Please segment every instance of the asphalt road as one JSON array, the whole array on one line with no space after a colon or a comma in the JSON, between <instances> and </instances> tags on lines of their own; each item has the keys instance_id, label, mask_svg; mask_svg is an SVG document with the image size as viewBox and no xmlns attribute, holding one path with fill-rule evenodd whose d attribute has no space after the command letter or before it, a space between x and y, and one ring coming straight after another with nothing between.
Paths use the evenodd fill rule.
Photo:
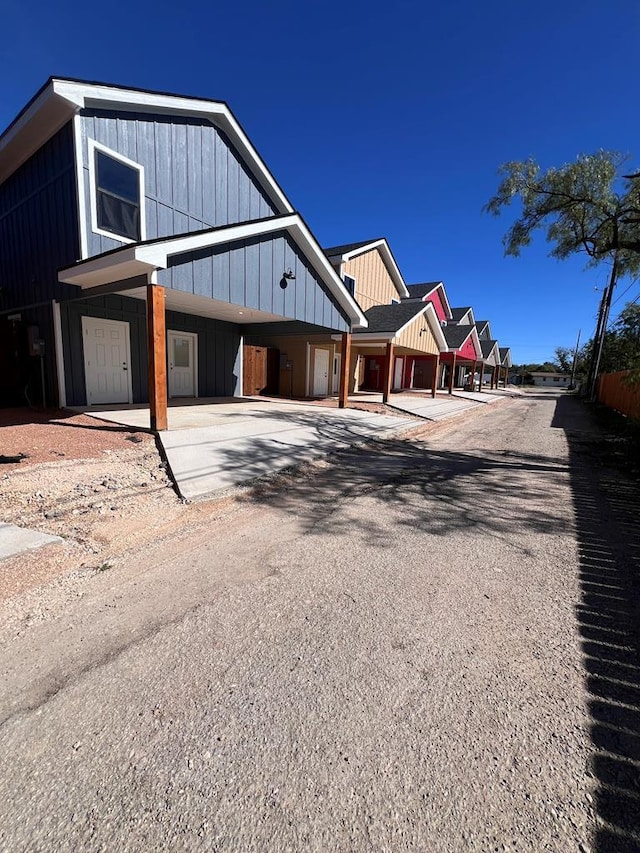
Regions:
<instances>
[{"instance_id":1,"label":"asphalt road","mask_svg":"<svg viewBox=\"0 0 640 853\"><path fill-rule=\"evenodd\" d=\"M281 488L265 489L198 536L132 572L120 569L58 617L8 641L2 649L4 680L0 734L0 849L4 851L504 851L632 850L635 827L606 827L597 800L602 781L594 764L593 723L577 609L582 601L580 532L568 439L589 427L578 403L546 396L511 401L420 442L390 442L348 453ZM622 846L602 846L608 831Z\"/></svg>"}]
</instances>

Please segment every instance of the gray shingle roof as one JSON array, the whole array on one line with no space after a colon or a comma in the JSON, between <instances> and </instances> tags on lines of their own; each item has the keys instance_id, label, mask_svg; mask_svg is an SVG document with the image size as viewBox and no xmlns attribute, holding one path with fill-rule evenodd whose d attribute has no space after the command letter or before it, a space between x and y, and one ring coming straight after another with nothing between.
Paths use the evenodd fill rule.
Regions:
<instances>
[{"instance_id":1,"label":"gray shingle roof","mask_svg":"<svg viewBox=\"0 0 640 853\"><path fill-rule=\"evenodd\" d=\"M468 325L447 325L442 328L448 346L458 348L463 344L475 326Z\"/></svg>"},{"instance_id":2,"label":"gray shingle roof","mask_svg":"<svg viewBox=\"0 0 640 853\"><path fill-rule=\"evenodd\" d=\"M323 250L327 256L331 257L341 255L343 255L355 250L373 243L378 242L385 238L377 237L365 241L350 243L332 247L324 247Z\"/></svg>"},{"instance_id":3,"label":"gray shingle roof","mask_svg":"<svg viewBox=\"0 0 640 853\"><path fill-rule=\"evenodd\" d=\"M466 307L452 308L451 310L452 314L452 318L454 322L459 321L467 312L471 310L471 305Z\"/></svg>"},{"instance_id":4,"label":"gray shingle roof","mask_svg":"<svg viewBox=\"0 0 640 853\"><path fill-rule=\"evenodd\" d=\"M443 282L437 281L433 282L429 282L407 285L407 289L410 295L409 298L412 299L422 298Z\"/></svg>"},{"instance_id":5,"label":"gray shingle roof","mask_svg":"<svg viewBox=\"0 0 640 853\"><path fill-rule=\"evenodd\" d=\"M363 333L395 333L414 317L424 310L426 305L420 302L406 300L400 303L394 303L387 305L374 306L365 312L365 316L369 324L367 328L355 330L354 334Z\"/></svg>"},{"instance_id":6,"label":"gray shingle roof","mask_svg":"<svg viewBox=\"0 0 640 853\"><path fill-rule=\"evenodd\" d=\"M480 341L482 354L484 358L488 358L491 353L497 342L496 340L489 340L483 339Z\"/></svg>"}]
</instances>

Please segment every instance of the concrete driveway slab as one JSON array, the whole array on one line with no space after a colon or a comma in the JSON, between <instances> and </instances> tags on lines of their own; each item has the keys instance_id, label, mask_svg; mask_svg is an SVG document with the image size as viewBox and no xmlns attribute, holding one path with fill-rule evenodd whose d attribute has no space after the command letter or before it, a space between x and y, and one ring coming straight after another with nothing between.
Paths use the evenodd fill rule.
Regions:
<instances>
[{"instance_id":1,"label":"concrete driveway slab","mask_svg":"<svg viewBox=\"0 0 640 853\"><path fill-rule=\"evenodd\" d=\"M406 395L392 395L388 405L397 410L433 421L439 421L477 407L478 403L471 399L458 398L453 396L432 398Z\"/></svg>"},{"instance_id":2,"label":"concrete driveway slab","mask_svg":"<svg viewBox=\"0 0 640 853\"><path fill-rule=\"evenodd\" d=\"M343 410L298 405L278 404L272 408L266 407L239 410L236 418L231 415L209 426L193 429L180 429L161 433L160 438L174 477L182 496L191 500L250 481L259 477L368 439L406 430L416 425L415 419L400 416L396 417L349 409Z\"/></svg>"},{"instance_id":3,"label":"concrete driveway slab","mask_svg":"<svg viewBox=\"0 0 640 853\"><path fill-rule=\"evenodd\" d=\"M0 523L0 560L15 556L21 553L39 548L49 544L62 541L59 537L5 523Z\"/></svg>"}]
</instances>

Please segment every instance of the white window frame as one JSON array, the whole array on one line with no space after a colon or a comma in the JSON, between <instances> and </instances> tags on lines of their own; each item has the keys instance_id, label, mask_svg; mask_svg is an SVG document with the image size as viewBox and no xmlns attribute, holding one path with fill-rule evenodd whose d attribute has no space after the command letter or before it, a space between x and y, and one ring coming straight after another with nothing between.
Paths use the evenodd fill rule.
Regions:
<instances>
[{"instance_id":1,"label":"white window frame","mask_svg":"<svg viewBox=\"0 0 640 853\"><path fill-rule=\"evenodd\" d=\"M93 233L112 239L118 242L129 244L139 242L128 237L115 234L98 227L97 206L97 181L95 157L95 152L99 151L112 158L138 171L139 175L140 221L140 241L144 241L146 237L146 226L144 186L144 167L140 164L90 138L88 142L88 157L91 217L91 228Z\"/></svg>"}]
</instances>

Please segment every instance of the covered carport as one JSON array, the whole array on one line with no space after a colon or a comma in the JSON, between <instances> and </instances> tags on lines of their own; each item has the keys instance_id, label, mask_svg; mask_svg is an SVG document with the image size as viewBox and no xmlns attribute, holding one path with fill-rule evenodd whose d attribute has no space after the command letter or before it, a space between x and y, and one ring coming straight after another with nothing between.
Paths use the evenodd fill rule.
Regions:
<instances>
[{"instance_id":1,"label":"covered carport","mask_svg":"<svg viewBox=\"0 0 640 853\"><path fill-rule=\"evenodd\" d=\"M310 231L297 213L282 216L129 245L80 262L59 272L60 281L78 286L78 298L60 303L59 344L59 372L68 405L148 404L150 429L158 432L168 429L168 397L243 396L244 328L286 323L299 330L310 328L341 335L346 347L351 328L367 327L365 317L325 257ZM346 376L341 376L341 404L346 405Z\"/></svg>"}]
</instances>

